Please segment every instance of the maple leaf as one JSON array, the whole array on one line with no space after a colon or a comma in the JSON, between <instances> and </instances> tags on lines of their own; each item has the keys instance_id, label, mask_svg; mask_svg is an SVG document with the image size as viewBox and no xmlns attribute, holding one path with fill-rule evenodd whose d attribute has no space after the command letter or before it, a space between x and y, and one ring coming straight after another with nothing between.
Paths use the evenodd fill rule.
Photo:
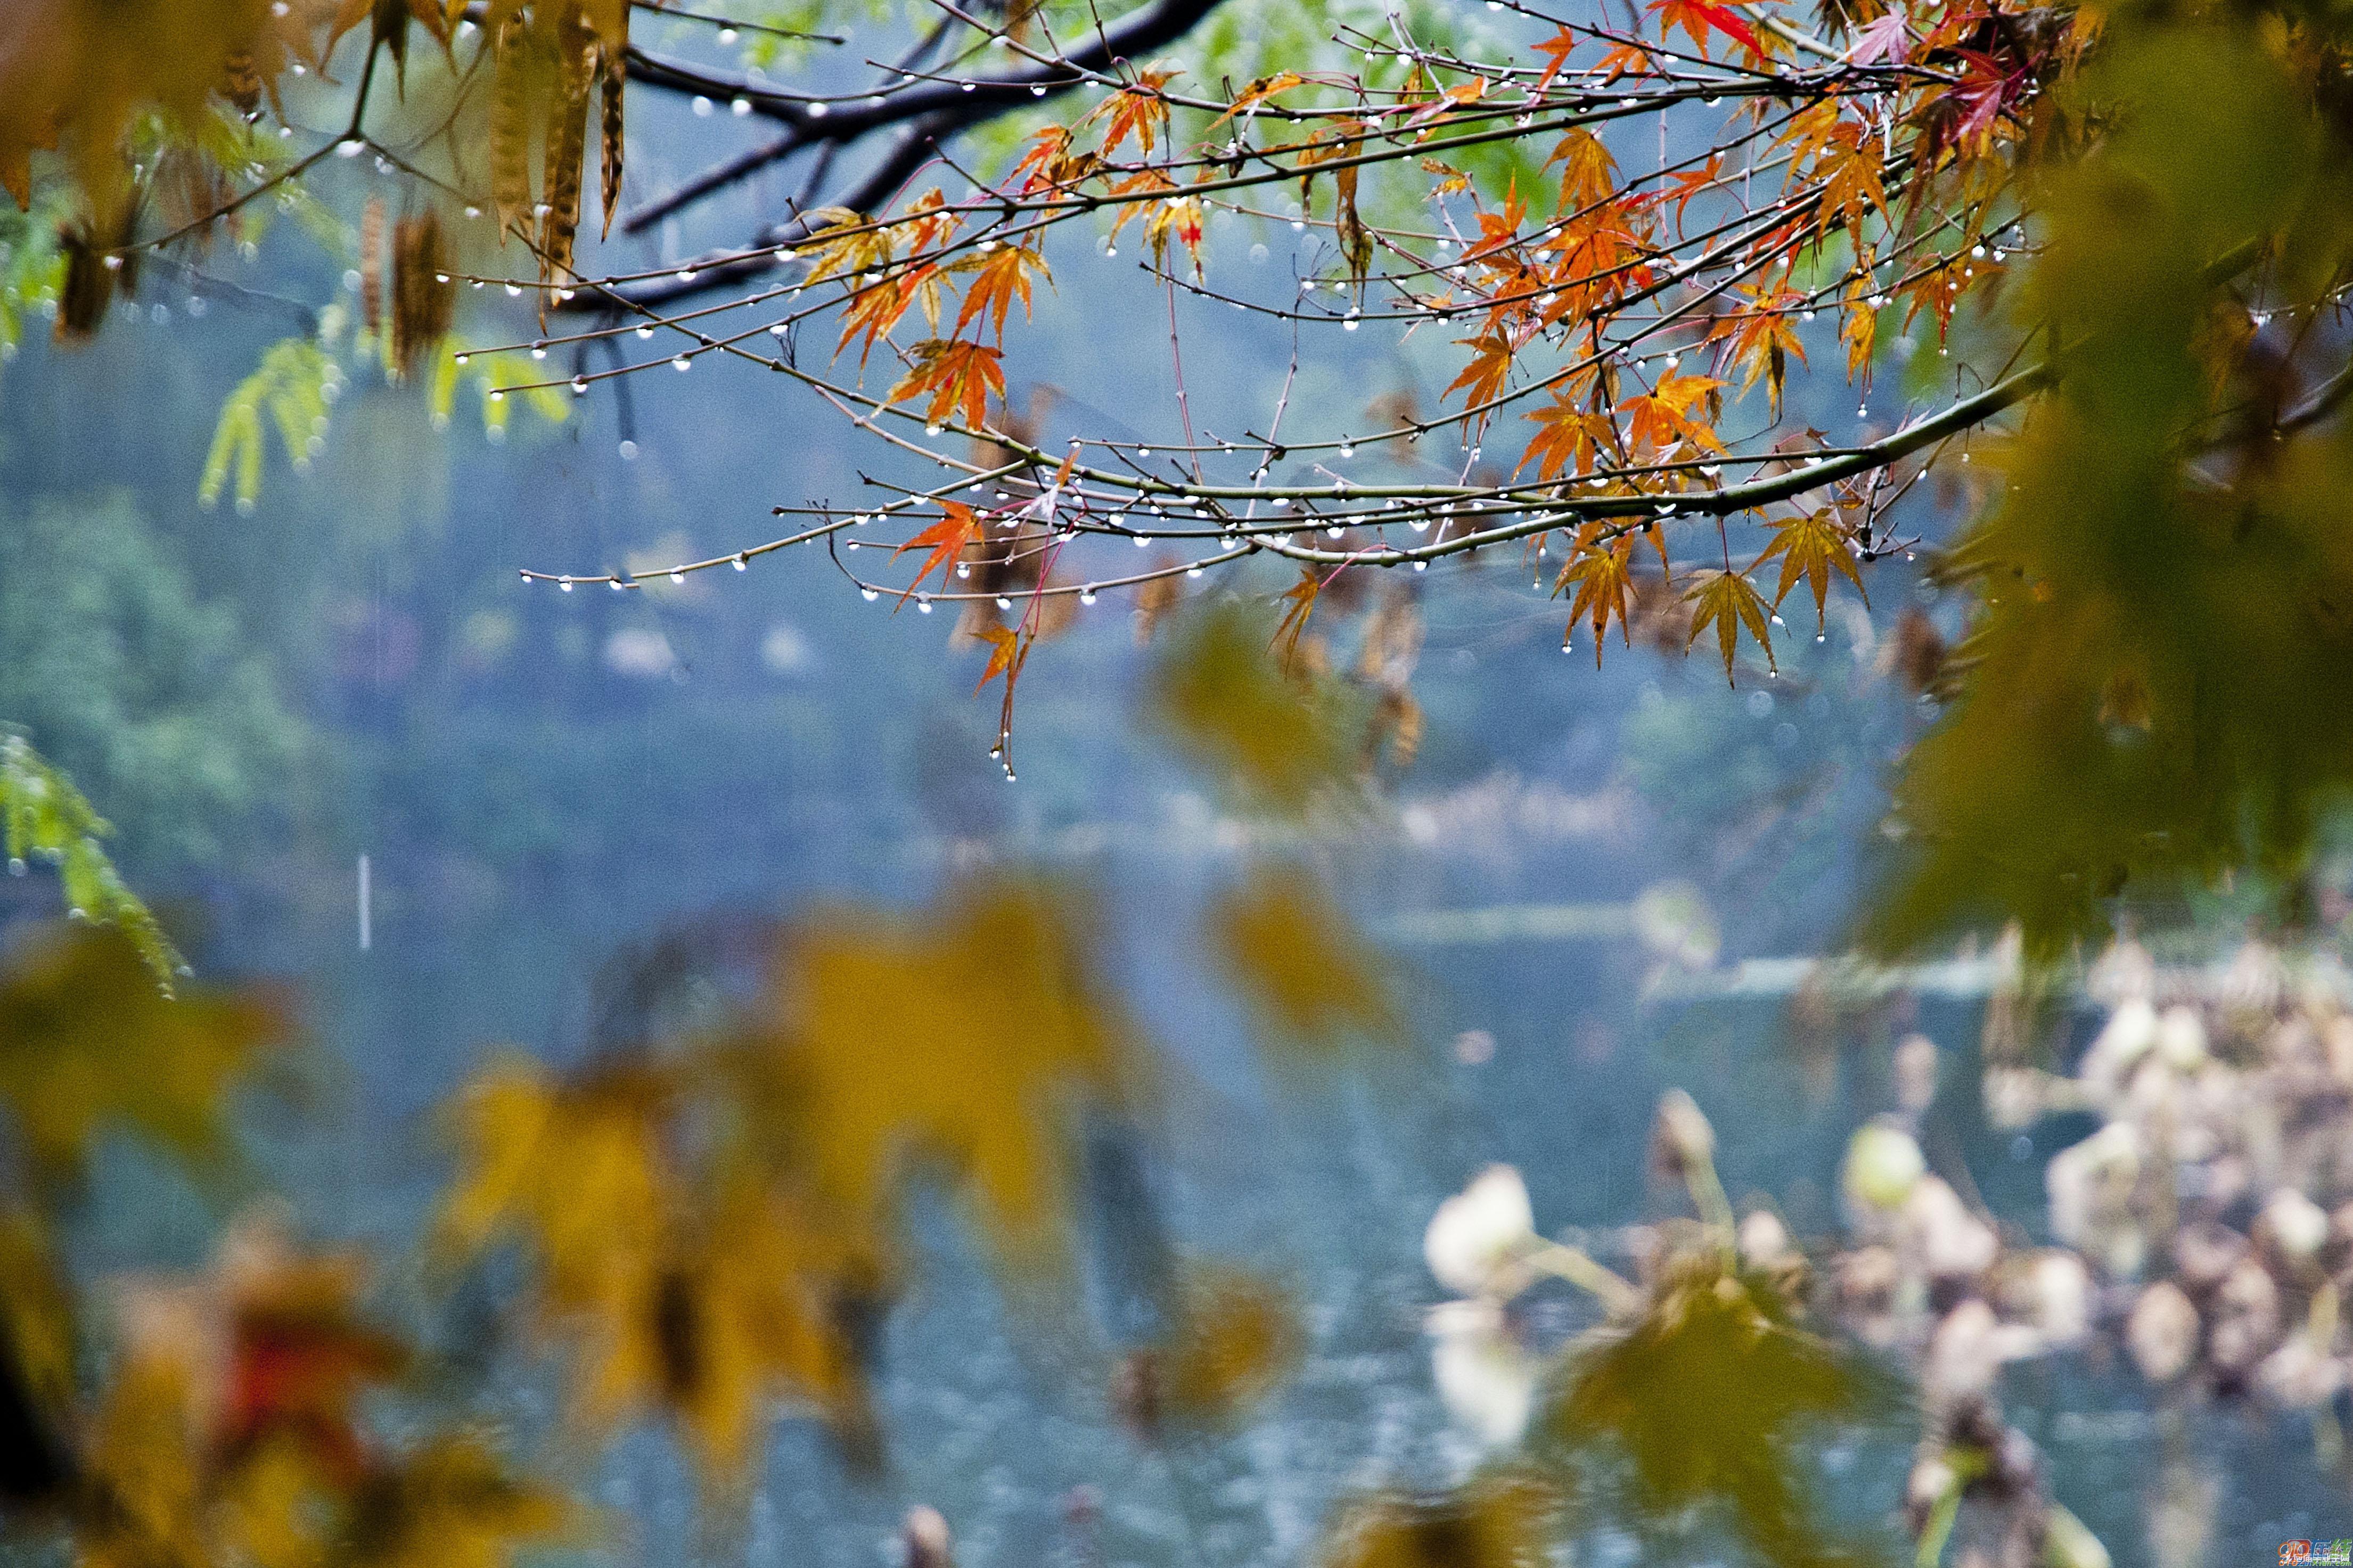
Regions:
<instances>
[{"instance_id":1,"label":"maple leaf","mask_svg":"<svg viewBox=\"0 0 2353 1568\"><path fill-rule=\"evenodd\" d=\"M983 531L983 521L971 507L950 499L940 501L944 517L893 549L892 557L912 550L929 548L931 552L901 596L902 605L934 570L941 570L946 583L945 569L954 565Z\"/></svg>"},{"instance_id":2,"label":"maple leaf","mask_svg":"<svg viewBox=\"0 0 2353 1568\"><path fill-rule=\"evenodd\" d=\"M1883 219L1887 217L1881 162L1862 128L1841 121L1814 163L1810 174L1820 181L1816 220L1818 232L1825 232L1834 215L1852 231L1858 232L1870 208L1877 208Z\"/></svg>"},{"instance_id":3,"label":"maple leaf","mask_svg":"<svg viewBox=\"0 0 2353 1568\"><path fill-rule=\"evenodd\" d=\"M1841 321L1841 336L1847 344L1850 379L1862 378L1870 368L1875 346L1878 311L1871 303L1861 281L1849 289L1845 301L1845 312Z\"/></svg>"},{"instance_id":4,"label":"maple leaf","mask_svg":"<svg viewBox=\"0 0 2353 1568\"><path fill-rule=\"evenodd\" d=\"M837 359L853 339L863 333L866 341L860 355L861 367L867 362L876 342L893 329L915 299L920 278L905 277L882 280L857 291L849 309L843 314L844 326L835 352Z\"/></svg>"},{"instance_id":5,"label":"maple leaf","mask_svg":"<svg viewBox=\"0 0 2353 1568\"><path fill-rule=\"evenodd\" d=\"M1801 576L1808 581L1817 603L1818 626L1826 626L1826 595L1832 572L1843 574L1869 602L1845 531L1838 525L1833 510L1825 507L1781 524L1770 544L1749 567L1753 572L1778 555L1782 559L1782 571L1772 603L1776 611Z\"/></svg>"},{"instance_id":6,"label":"maple leaf","mask_svg":"<svg viewBox=\"0 0 2353 1568\"><path fill-rule=\"evenodd\" d=\"M1723 445L1710 426L1691 416L1691 409L1723 385L1722 382L1708 375L1668 374L1661 376L1652 391L1622 401L1617 408L1629 416L1631 443L1662 451L1680 439L1711 451L1723 451Z\"/></svg>"},{"instance_id":7,"label":"maple leaf","mask_svg":"<svg viewBox=\"0 0 2353 1568\"><path fill-rule=\"evenodd\" d=\"M1535 94L1540 97L1561 69L1565 68L1568 57L1582 39L1567 26L1562 26L1552 37L1532 46L1535 52L1545 56L1548 62L1534 90Z\"/></svg>"},{"instance_id":8,"label":"maple leaf","mask_svg":"<svg viewBox=\"0 0 2353 1568\"><path fill-rule=\"evenodd\" d=\"M436 1240L445 1255L463 1260L502 1237L521 1241L533 1264L533 1306L541 1326L572 1343L574 1419L589 1429L608 1428L647 1405L672 1413L716 1473L739 1475L767 1400L780 1391L811 1400L854 1434L863 1402L859 1354L837 1310L840 1299L871 1288L877 1242L863 1233L826 1223L817 1208L736 1175L712 1184L680 1167L675 1124L690 1109L688 1079L634 1055L602 1063L576 1079L559 1081L531 1061L503 1060L469 1084L457 1107L460 1167L439 1216ZM710 1075L736 1089L739 1077Z\"/></svg>"},{"instance_id":9,"label":"maple leaf","mask_svg":"<svg viewBox=\"0 0 2353 1568\"><path fill-rule=\"evenodd\" d=\"M1632 542L1629 536L1599 542L1589 536L1599 532L1599 524L1588 524L1571 562L1564 567L1555 584L1554 594L1566 593L1573 583L1576 586L1568 618L1570 627L1589 615L1597 668L1600 668L1607 627L1613 616L1620 626L1622 644L1631 647L1628 622Z\"/></svg>"},{"instance_id":10,"label":"maple leaf","mask_svg":"<svg viewBox=\"0 0 2353 1568\"><path fill-rule=\"evenodd\" d=\"M1710 572L1683 596L1696 607L1687 640L1687 648L1711 624L1715 625L1729 685L1733 683L1734 662L1737 632L1744 625L1767 656L1769 668L1776 668L1769 640L1769 610L1753 584L1738 573L1724 570Z\"/></svg>"},{"instance_id":11,"label":"maple leaf","mask_svg":"<svg viewBox=\"0 0 2353 1568\"><path fill-rule=\"evenodd\" d=\"M838 910L796 926L779 958L771 1009L749 1043L791 1121L791 1146L808 1162L813 1191L830 1211L869 1232L888 1222L907 1183L927 1171L947 1173L969 1198L974 1215L1007 1267L1050 1272L1067 1262L1065 1225L1073 1205L1072 1165L1061 1138L1071 1113L1087 1102L1116 1110L1134 1071L1132 1026L1103 996L1091 973L1089 912L1073 897L1050 887L990 878L957 888L935 909L913 921Z\"/></svg>"},{"instance_id":12,"label":"maple leaf","mask_svg":"<svg viewBox=\"0 0 2353 1568\"><path fill-rule=\"evenodd\" d=\"M1297 662L1298 643L1315 605L1324 581L1311 567L1303 567L1301 578L1281 595L1286 605L1271 643L1280 652L1282 664L1286 673L1293 672Z\"/></svg>"},{"instance_id":13,"label":"maple leaf","mask_svg":"<svg viewBox=\"0 0 2353 1568\"><path fill-rule=\"evenodd\" d=\"M1677 234L1682 234L1685 211L1690 201L1717 182L1721 174L1724 162L1723 153L1711 154L1704 166L1670 173L1672 188L1661 188L1646 197L1640 205L1662 208L1672 201L1674 207Z\"/></svg>"},{"instance_id":14,"label":"maple leaf","mask_svg":"<svg viewBox=\"0 0 2353 1568\"><path fill-rule=\"evenodd\" d=\"M1020 189L1026 194L1060 184L1054 174L1066 159L1072 138L1071 131L1064 127L1050 125L1035 132L1030 149L1014 165L1013 174L1024 177Z\"/></svg>"},{"instance_id":15,"label":"maple leaf","mask_svg":"<svg viewBox=\"0 0 2353 1568\"><path fill-rule=\"evenodd\" d=\"M1516 351L1509 336L1500 329L1492 329L1472 339L1457 340L1458 343L1474 351L1470 363L1441 394L1441 398L1461 389L1465 394L1466 416L1475 415L1482 425L1485 419L1484 405L1492 403L1505 390Z\"/></svg>"},{"instance_id":16,"label":"maple leaf","mask_svg":"<svg viewBox=\"0 0 2353 1568\"><path fill-rule=\"evenodd\" d=\"M1176 68L1158 66L1139 73L1134 85L1123 87L1108 96L1078 122L1082 125L1103 117L1107 122L1101 151L1102 157L1111 158L1131 135L1138 141L1143 153L1149 156L1155 149L1157 136L1165 132L1168 122L1168 104L1161 90L1182 71Z\"/></svg>"},{"instance_id":17,"label":"maple leaf","mask_svg":"<svg viewBox=\"0 0 2353 1568\"><path fill-rule=\"evenodd\" d=\"M1223 966L1273 1032L1274 1042L1329 1056L1350 1037L1395 1038L1402 1019L1385 959L1358 934L1353 922L1311 875L1296 867L1266 867L1216 900L1207 917L1208 941Z\"/></svg>"},{"instance_id":18,"label":"maple leaf","mask_svg":"<svg viewBox=\"0 0 2353 1568\"><path fill-rule=\"evenodd\" d=\"M1719 31L1757 55L1763 52L1754 30L1732 10L1706 0L1651 0L1646 10L1660 16L1660 31L1662 38L1680 25L1704 58L1708 53L1708 34Z\"/></svg>"},{"instance_id":19,"label":"maple leaf","mask_svg":"<svg viewBox=\"0 0 2353 1568\"><path fill-rule=\"evenodd\" d=\"M1606 53L1597 68L1604 71L1604 83L1614 83L1620 77L1630 73L1639 76L1651 74L1652 69L1651 58L1646 49L1637 43L1630 41L1618 44Z\"/></svg>"},{"instance_id":20,"label":"maple leaf","mask_svg":"<svg viewBox=\"0 0 2353 1568\"><path fill-rule=\"evenodd\" d=\"M290 1034L280 1002L265 990L184 992L176 1001L161 994L137 947L118 931L61 925L36 928L13 947L0 971L0 1096L12 1110L12 1143L43 1181L74 1181L85 1171L100 1134L114 1127L133 1130L191 1163L219 1158L227 1142L226 1101L235 1082Z\"/></svg>"},{"instance_id":21,"label":"maple leaf","mask_svg":"<svg viewBox=\"0 0 2353 1568\"><path fill-rule=\"evenodd\" d=\"M1004 679L996 753L1010 777L1012 771L1011 743L1016 685L1036 635L993 621L979 626L975 634L990 646L990 654L982 674L974 689L976 695L993 679Z\"/></svg>"},{"instance_id":22,"label":"maple leaf","mask_svg":"<svg viewBox=\"0 0 2353 1568\"><path fill-rule=\"evenodd\" d=\"M811 262L804 281L811 284L839 274L852 274L873 269L892 260L893 241L889 231L853 209L829 206L817 209L808 215L810 221L825 219L825 226L815 231L799 253Z\"/></svg>"},{"instance_id":23,"label":"maple leaf","mask_svg":"<svg viewBox=\"0 0 2353 1568\"><path fill-rule=\"evenodd\" d=\"M924 416L928 426L944 426L961 412L965 429L976 432L984 426L987 398L992 391L1002 398L1005 387L1000 349L954 340L926 340L909 352L916 363L908 374L892 387L885 399L891 403L929 393L931 399Z\"/></svg>"},{"instance_id":24,"label":"maple leaf","mask_svg":"<svg viewBox=\"0 0 2353 1568\"><path fill-rule=\"evenodd\" d=\"M1790 290L1766 295L1760 291L1752 295L1751 302L1736 316L1736 325L1731 329L1731 359L1746 371L1739 389L1745 393L1761 378L1767 381L1772 416L1778 419L1788 356L1793 353L1801 363L1807 362L1804 347L1792 321L1802 298Z\"/></svg>"},{"instance_id":25,"label":"maple leaf","mask_svg":"<svg viewBox=\"0 0 2353 1568\"><path fill-rule=\"evenodd\" d=\"M1574 474L1586 468L1600 443L1615 432L1609 418L1580 406L1570 389L1556 388L1552 405L1523 417L1540 426L1537 435L1530 439L1516 472L1536 464L1540 479L1547 481L1565 469Z\"/></svg>"},{"instance_id":26,"label":"maple leaf","mask_svg":"<svg viewBox=\"0 0 2353 1568\"><path fill-rule=\"evenodd\" d=\"M1158 1438L1171 1426L1213 1430L1226 1426L1286 1380L1306 1348L1293 1302L1278 1288L1251 1273L1227 1265L1191 1262L1166 1295L1171 1327L1155 1342L1135 1351L1119 1369L1114 1397L1124 1419L1146 1438Z\"/></svg>"},{"instance_id":27,"label":"maple leaf","mask_svg":"<svg viewBox=\"0 0 2353 1568\"><path fill-rule=\"evenodd\" d=\"M1639 1316L1614 1333L1588 1341L1571 1360L1546 1423L1555 1435L1577 1445L1606 1437L1630 1464L1633 1497L1646 1518L1676 1519L1704 1504L1724 1509L1766 1560L1827 1563L1856 1560L1861 1554L1825 1550L1809 1515L1801 1456L1805 1437L1820 1424L1883 1412L1895 1403L1886 1379L1852 1353L1799 1328L1767 1280L1732 1268L1713 1253L1667 1260ZM1712 1392L1704 1402L1662 1399L1659 1389L1704 1386Z\"/></svg>"},{"instance_id":28,"label":"maple leaf","mask_svg":"<svg viewBox=\"0 0 2353 1568\"><path fill-rule=\"evenodd\" d=\"M1169 641L1155 672L1149 709L1155 721L1211 775L1253 806L1300 814L1349 778L1354 741L1347 689L1301 668L1287 676L1271 652L1265 620L1250 605L1232 603L1209 606L1192 617L1183 636Z\"/></svg>"},{"instance_id":29,"label":"maple leaf","mask_svg":"<svg viewBox=\"0 0 2353 1568\"><path fill-rule=\"evenodd\" d=\"M1910 37L1906 18L1900 7L1892 7L1859 31L1846 57L1849 63L1857 66L1867 66L1879 63L1904 65L1909 52Z\"/></svg>"},{"instance_id":30,"label":"maple leaf","mask_svg":"<svg viewBox=\"0 0 2353 1568\"><path fill-rule=\"evenodd\" d=\"M1286 70L1253 80L1212 123L1212 129L1235 116L1247 113L1276 94L1303 84L1305 79L1297 73Z\"/></svg>"},{"instance_id":31,"label":"maple leaf","mask_svg":"<svg viewBox=\"0 0 2353 1568\"><path fill-rule=\"evenodd\" d=\"M993 327L1000 344L1011 304L1018 296L1028 320L1031 310L1031 271L1045 276L1050 284L1051 276L1040 253L1028 246L1001 246L978 260L951 335L959 337L966 325L977 318L986 320L993 313Z\"/></svg>"}]
</instances>

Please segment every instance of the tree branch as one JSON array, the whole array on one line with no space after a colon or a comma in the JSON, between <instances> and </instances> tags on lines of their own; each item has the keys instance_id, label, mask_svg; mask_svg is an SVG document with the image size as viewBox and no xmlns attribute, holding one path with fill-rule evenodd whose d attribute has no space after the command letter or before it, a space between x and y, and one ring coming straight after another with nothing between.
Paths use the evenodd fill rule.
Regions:
<instances>
[{"instance_id":1,"label":"tree branch","mask_svg":"<svg viewBox=\"0 0 2353 1568\"><path fill-rule=\"evenodd\" d=\"M932 81L838 106L827 100L786 95L721 74L699 71L631 47L631 80L660 89L746 99L757 111L787 123L791 132L726 164L731 173L693 194L705 195L773 160L755 155L799 137L772 157L808 145L844 145L895 125L903 129L879 163L830 205L871 216L931 158L939 143L956 132L1071 89L1122 62L1173 44L1215 10L1221 0L1157 0L1097 33L1088 46L1021 70L967 81ZM583 292L569 304L575 310L610 311L617 300L650 309L762 273L776 265L774 250L812 232L808 220L797 215L764 228L744 248L707 254L681 267L695 276Z\"/></svg>"}]
</instances>

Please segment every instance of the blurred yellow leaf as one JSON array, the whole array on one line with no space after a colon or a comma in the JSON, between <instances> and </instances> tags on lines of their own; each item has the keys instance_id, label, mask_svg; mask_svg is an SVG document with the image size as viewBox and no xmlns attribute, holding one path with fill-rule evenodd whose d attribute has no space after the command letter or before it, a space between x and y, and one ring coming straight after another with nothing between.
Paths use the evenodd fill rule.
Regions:
<instances>
[{"instance_id":1,"label":"blurred yellow leaf","mask_svg":"<svg viewBox=\"0 0 2353 1568\"><path fill-rule=\"evenodd\" d=\"M1196 1264L1176 1283L1170 1331L1160 1342L1136 1351L1122 1367L1116 1394L1125 1419L1146 1436L1156 1437L1166 1426L1216 1428L1234 1421L1281 1385L1293 1372L1306 1347L1293 1302L1278 1286L1230 1265Z\"/></svg>"},{"instance_id":2,"label":"blurred yellow leaf","mask_svg":"<svg viewBox=\"0 0 2353 1568\"><path fill-rule=\"evenodd\" d=\"M1154 717L1185 752L1242 804L1284 812L1300 812L1350 779L1356 751L1348 695L1333 681L1287 679L1271 649L1274 634L1250 607L1236 602L1208 605L1191 618L1158 660L1151 702Z\"/></svg>"},{"instance_id":3,"label":"blurred yellow leaf","mask_svg":"<svg viewBox=\"0 0 2353 1568\"><path fill-rule=\"evenodd\" d=\"M687 1100L668 1072L634 1058L560 1083L536 1065L516 1059L491 1068L467 1089L457 1109L462 1169L440 1216L443 1247L463 1257L506 1235L522 1240L537 1267L536 1308L543 1328L574 1345L575 1416L590 1428L606 1428L650 1405L671 1413L722 1477L738 1476L770 1399L789 1394L813 1403L855 1434L863 1425L863 1396L855 1352L834 1309L858 1274L855 1258L801 1208L742 1179L709 1183L676 1167Z\"/></svg>"},{"instance_id":4,"label":"blurred yellow leaf","mask_svg":"<svg viewBox=\"0 0 2353 1568\"><path fill-rule=\"evenodd\" d=\"M1217 957L1229 977L1283 1042L1330 1053L1350 1037L1393 1038L1401 1031L1401 1018L1388 973L1390 963L1360 936L1353 922L1310 874L1295 866L1266 866L1214 901L1207 915L1208 934Z\"/></svg>"},{"instance_id":5,"label":"blurred yellow leaf","mask_svg":"<svg viewBox=\"0 0 2353 1568\"><path fill-rule=\"evenodd\" d=\"M68 157L101 217L100 228L119 205L128 182L121 141L135 113L153 109L192 123L216 92L229 86L232 57L245 57L248 70L270 35L268 0L12 0L0 37L0 184L23 205L28 200L30 155L35 150L57 148Z\"/></svg>"},{"instance_id":6,"label":"blurred yellow leaf","mask_svg":"<svg viewBox=\"0 0 2353 1568\"><path fill-rule=\"evenodd\" d=\"M1631 1464L1637 1503L1661 1516L1712 1502L1725 1509L1761 1553L1778 1563L1825 1563L1842 1560L1810 1518L1803 1477L1801 1438L1818 1422L1873 1413L1884 1388L1853 1356L1796 1325L1767 1280L1732 1270L1711 1247L1671 1260L1639 1319L1571 1355L1565 1391L1549 1415L1554 1435L1573 1446L1609 1438Z\"/></svg>"},{"instance_id":7,"label":"blurred yellow leaf","mask_svg":"<svg viewBox=\"0 0 2353 1568\"><path fill-rule=\"evenodd\" d=\"M853 1222L882 1235L899 1183L915 1162L936 1161L968 1188L979 1220L1008 1259L1044 1264L1059 1252L1071 1197L1064 1131L1077 1094L1120 1103L1134 1076L1127 1026L1090 978L1086 918L1066 899L1037 887L994 879L956 889L926 919L899 921L850 911L803 923L786 943L776 976L770 1062L807 1144L818 1192Z\"/></svg>"},{"instance_id":8,"label":"blurred yellow leaf","mask_svg":"<svg viewBox=\"0 0 2353 1568\"><path fill-rule=\"evenodd\" d=\"M194 1163L221 1154L225 1142L224 1101L231 1087L264 1051L285 1042L289 1029L279 1001L259 988L233 992L191 988L175 1001L160 994L136 945L116 931L57 925L30 933L0 961L0 1092L14 1118L24 1155L36 1174L46 1180L70 1180L82 1171L96 1136L110 1126L135 1130Z\"/></svg>"},{"instance_id":9,"label":"blurred yellow leaf","mask_svg":"<svg viewBox=\"0 0 2353 1568\"><path fill-rule=\"evenodd\" d=\"M1320 1557L1325 1568L1537 1568L1552 1561L1551 1540L1563 1500L1552 1483L1520 1470L1478 1476L1455 1491L1434 1496L1384 1494L1345 1506Z\"/></svg>"},{"instance_id":10,"label":"blurred yellow leaf","mask_svg":"<svg viewBox=\"0 0 2353 1568\"><path fill-rule=\"evenodd\" d=\"M576 1532L576 1510L554 1492L514 1477L480 1442L462 1436L434 1438L369 1480L356 1498L349 1542L354 1568L503 1568L523 1546L556 1542Z\"/></svg>"}]
</instances>

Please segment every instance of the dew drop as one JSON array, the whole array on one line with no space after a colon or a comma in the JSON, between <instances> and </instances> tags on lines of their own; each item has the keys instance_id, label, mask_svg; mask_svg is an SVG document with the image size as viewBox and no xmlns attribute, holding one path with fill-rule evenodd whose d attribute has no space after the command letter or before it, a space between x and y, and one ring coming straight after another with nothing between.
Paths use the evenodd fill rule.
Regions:
<instances>
[{"instance_id":1,"label":"dew drop","mask_svg":"<svg viewBox=\"0 0 2353 1568\"><path fill-rule=\"evenodd\" d=\"M1082 590L1079 595L1079 602L1083 605L1092 605L1097 602L1098 595L1092 588Z\"/></svg>"},{"instance_id":2,"label":"dew drop","mask_svg":"<svg viewBox=\"0 0 2353 1568\"><path fill-rule=\"evenodd\" d=\"M861 598L867 602L871 603L877 601L880 596L879 590L871 587L861 589Z\"/></svg>"},{"instance_id":3,"label":"dew drop","mask_svg":"<svg viewBox=\"0 0 2353 1568\"><path fill-rule=\"evenodd\" d=\"M748 569L748 556L743 552L739 552L733 560L732 564L733 569L740 573Z\"/></svg>"},{"instance_id":4,"label":"dew drop","mask_svg":"<svg viewBox=\"0 0 2353 1568\"><path fill-rule=\"evenodd\" d=\"M560 579L559 585L561 591L568 594L574 590L574 583L568 575Z\"/></svg>"},{"instance_id":5,"label":"dew drop","mask_svg":"<svg viewBox=\"0 0 2353 1568\"><path fill-rule=\"evenodd\" d=\"M933 614L934 606L928 595L917 595L917 607L920 614L928 615Z\"/></svg>"},{"instance_id":6,"label":"dew drop","mask_svg":"<svg viewBox=\"0 0 2353 1568\"><path fill-rule=\"evenodd\" d=\"M684 373L691 369L692 362L689 355L682 353L674 357L671 362L673 368L681 373Z\"/></svg>"}]
</instances>

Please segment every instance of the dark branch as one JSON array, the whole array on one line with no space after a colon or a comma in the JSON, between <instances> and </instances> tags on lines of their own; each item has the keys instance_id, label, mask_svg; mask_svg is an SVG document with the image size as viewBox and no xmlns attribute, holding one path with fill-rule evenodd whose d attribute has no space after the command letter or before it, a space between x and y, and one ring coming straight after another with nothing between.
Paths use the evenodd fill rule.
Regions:
<instances>
[{"instance_id":1,"label":"dark branch","mask_svg":"<svg viewBox=\"0 0 2353 1568\"><path fill-rule=\"evenodd\" d=\"M1062 93L1120 63L1176 42L1218 6L1221 0L1158 0L1099 32L1086 47L1017 72L965 81L929 81L841 105L781 94L720 73L706 72L631 49L632 81L662 89L745 99L758 110L792 127L788 133L720 167L734 173L694 193L702 195L800 146L849 144L881 130L900 127L900 133L878 164L829 204L868 216L881 207L954 134L1013 110ZM616 299L650 308L741 281L776 266L774 248L807 237L811 225L798 215L765 227L745 248L712 253L681 266L695 276L582 292L570 303L573 310L610 310Z\"/></svg>"}]
</instances>

